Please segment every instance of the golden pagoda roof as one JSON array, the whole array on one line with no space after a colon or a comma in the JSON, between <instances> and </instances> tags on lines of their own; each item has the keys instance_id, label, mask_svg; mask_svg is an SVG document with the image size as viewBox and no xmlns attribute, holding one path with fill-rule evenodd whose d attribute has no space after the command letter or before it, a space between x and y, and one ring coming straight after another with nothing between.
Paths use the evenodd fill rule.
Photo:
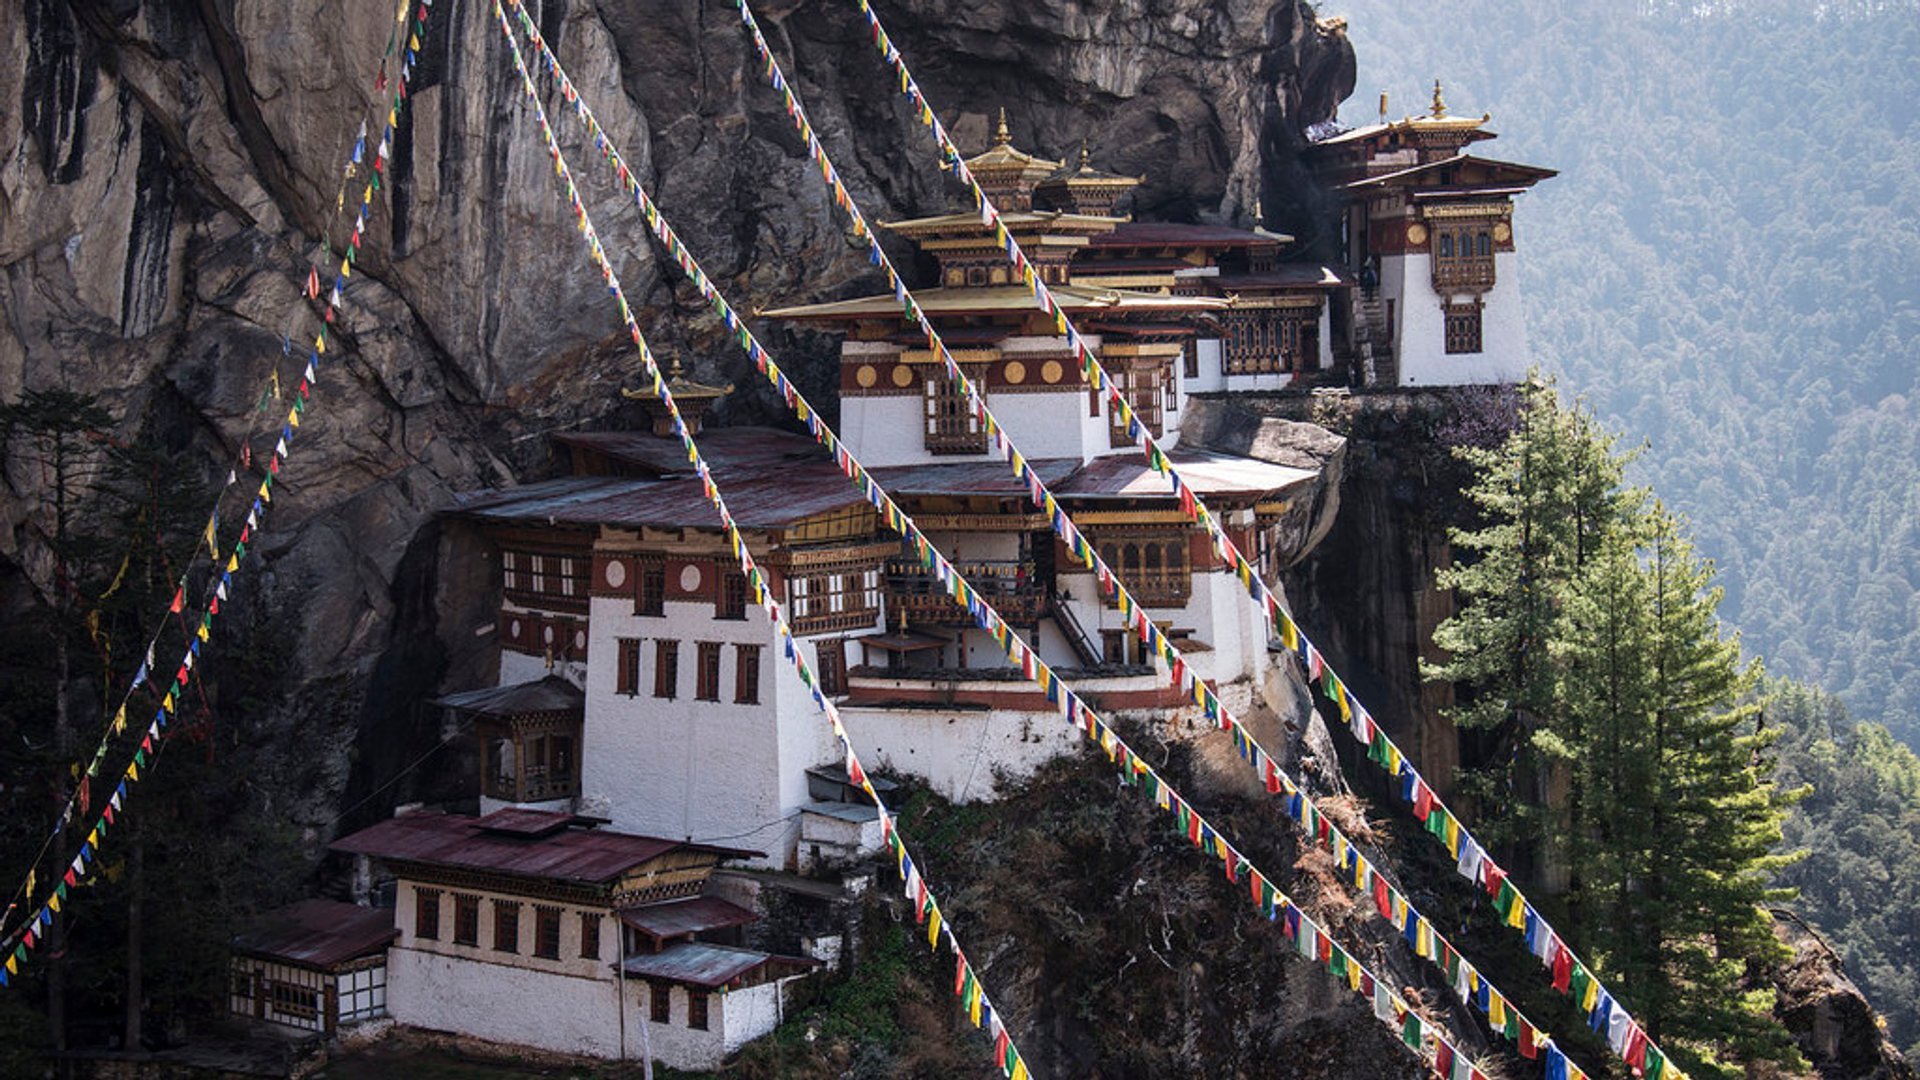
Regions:
<instances>
[{"instance_id":1,"label":"golden pagoda roof","mask_svg":"<svg viewBox=\"0 0 1920 1080\"><path fill-rule=\"evenodd\" d=\"M1134 177L1102 171L1092 166L1088 144L1083 139L1078 166L1062 166L1042 181L1040 186L1064 185L1070 188L1113 189L1130 189L1144 182L1145 176Z\"/></svg>"},{"instance_id":2,"label":"golden pagoda roof","mask_svg":"<svg viewBox=\"0 0 1920 1080\"><path fill-rule=\"evenodd\" d=\"M1000 109L994 144L987 151L966 160L967 169L977 174L983 173L994 176L1015 175L1030 179L1037 179L1063 167L1064 162L1045 159L1017 149L1012 144L1005 107Z\"/></svg>"},{"instance_id":3,"label":"golden pagoda roof","mask_svg":"<svg viewBox=\"0 0 1920 1080\"><path fill-rule=\"evenodd\" d=\"M734 389L733 383L723 387L701 384L686 378L680 358L676 356L672 361L666 375L666 387L676 402L710 401L725 396ZM637 400L653 400L654 396L651 391L636 391L623 388L621 392L624 397Z\"/></svg>"},{"instance_id":4,"label":"golden pagoda roof","mask_svg":"<svg viewBox=\"0 0 1920 1080\"><path fill-rule=\"evenodd\" d=\"M1391 132L1410 134L1460 134L1473 141L1495 137L1495 133L1482 128L1492 119L1489 112L1476 117L1451 115L1445 102L1441 81L1435 80L1430 112L1406 117L1398 121L1384 122L1385 96L1382 97L1383 122L1361 126L1316 142L1316 146L1328 146L1359 141Z\"/></svg>"}]
</instances>

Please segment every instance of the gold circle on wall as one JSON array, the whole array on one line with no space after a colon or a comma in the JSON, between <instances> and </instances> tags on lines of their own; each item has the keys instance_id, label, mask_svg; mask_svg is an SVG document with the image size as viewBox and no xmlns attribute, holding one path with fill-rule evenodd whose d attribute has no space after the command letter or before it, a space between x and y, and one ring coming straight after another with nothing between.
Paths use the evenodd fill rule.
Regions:
<instances>
[{"instance_id":1,"label":"gold circle on wall","mask_svg":"<svg viewBox=\"0 0 1920 1080\"><path fill-rule=\"evenodd\" d=\"M1005 367L1005 378L1007 383L1016 385L1022 383L1026 377L1026 369L1024 364L1018 360L1008 361Z\"/></svg>"},{"instance_id":2,"label":"gold circle on wall","mask_svg":"<svg viewBox=\"0 0 1920 1080\"><path fill-rule=\"evenodd\" d=\"M1493 226L1492 237L1495 242L1506 243L1512 238L1511 225L1505 222L1498 222Z\"/></svg>"},{"instance_id":3,"label":"gold circle on wall","mask_svg":"<svg viewBox=\"0 0 1920 1080\"><path fill-rule=\"evenodd\" d=\"M1406 232L1407 242L1411 245L1418 246L1426 243L1429 235L1426 225L1417 222L1409 225Z\"/></svg>"},{"instance_id":4,"label":"gold circle on wall","mask_svg":"<svg viewBox=\"0 0 1920 1080\"><path fill-rule=\"evenodd\" d=\"M905 388L911 385L914 380L913 372L909 366L903 364L894 366L891 376L891 380L896 387Z\"/></svg>"},{"instance_id":5,"label":"gold circle on wall","mask_svg":"<svg viewBox=\"0 0 1920 1080\"><path fill-rule=\"evenodd\" d=\"M856 384L862 388L870 388L878 381L878 375L876 369L871 365L862 365L856 370L855 377Z\"/></svg>"},{"instance_id":6,"label":"gold circle on wall","mask_svg":"<svg viewBox=\"0 0 1920 1080\"><path fill-rule=\"evenodd\" d=\"M1042 380L1046 383L1051 384L1058 383L1064 374L1064 369L1058 360L1049 360L1044 362L1041 371Z\"/></svg>"}]
</instances>

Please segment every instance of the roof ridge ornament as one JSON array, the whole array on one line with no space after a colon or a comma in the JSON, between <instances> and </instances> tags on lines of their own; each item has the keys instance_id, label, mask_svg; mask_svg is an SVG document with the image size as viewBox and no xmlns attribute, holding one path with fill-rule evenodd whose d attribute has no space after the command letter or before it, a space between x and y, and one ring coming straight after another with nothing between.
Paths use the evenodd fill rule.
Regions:
<instances>
[{"instance_id":1,"label":"roof ridge ornament","mask_svg":"<svg viewBox=\"0 0 1920 1080\"><path fill-rule=\"evenodd\" d=\"M1011 142L1011 137L1006 108L1002 105L999 109L997 129L995 139L995 146L1008 146Z\"/></svg>"},{"instance_id":2,"label":"roof ridge ornament","mask_svg":"<svg viewBox=\"0 0 1920 1080\"><path fill-rule=\"evenodd\" d=\"M1435 78L1432 100L1431 116L1435 119L1445 119L1448 115L1447 107L1443 97L1441 79Z\"/></svg>"}]
</instances>

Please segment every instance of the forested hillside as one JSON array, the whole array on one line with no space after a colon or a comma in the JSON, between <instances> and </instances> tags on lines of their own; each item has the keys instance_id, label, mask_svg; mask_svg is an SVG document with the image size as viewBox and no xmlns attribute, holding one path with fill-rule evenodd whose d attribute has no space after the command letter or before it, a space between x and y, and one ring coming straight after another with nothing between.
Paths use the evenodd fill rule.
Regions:
<instances>
[{"instance_id":1,"label":"forested hillside","mask_svg":"<svg viewBox=\"0 0 1920 1080\"><path fill-rule=\"evenodd\" d=\"M1920 744L1920 353L1920 45L1920 6L1912 2L1819 4L1750 0L1708 5L1564 4L1551 0L1326 0L1322 13L1347 15L1360 63L1359 89L1341 113L1346 123L1370 122L1383 87L1396 117L1425 108L1437 75L1455 112L1493 114L1494 156L1553 166L1563 173L1524 199L1515 226L1525 268L1530 330L1539 359L1562 373L1562 391L1586 397L1605 425L1653 442L1637 469L1688 522L1703 554L1718 560L1727 594L1722 610L1773 672L1818 683L1843 697L1857 717L1883 723L1911 745Z\"/></svg>"}]
</instances>

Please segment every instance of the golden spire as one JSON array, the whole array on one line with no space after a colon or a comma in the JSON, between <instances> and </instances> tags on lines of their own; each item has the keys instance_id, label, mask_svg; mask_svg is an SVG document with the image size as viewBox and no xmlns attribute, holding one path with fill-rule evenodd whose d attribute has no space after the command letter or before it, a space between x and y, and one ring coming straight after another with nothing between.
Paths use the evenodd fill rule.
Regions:
<instances>
[{"instance_id":1,"label":"golden spire","mask_svg":"<svg viewBox=\"0 0 1920 1080\"><path fill-rule=\"evenodd\" d=\"M1379 97L1379 121L1384 124L1388 122L1389 108L1389 95L1387 89L1381 89Z\"/></svg>"},{"instance_id":2,"label":"golden spire","mask_svg":"<svg viewBox=\"0 0 1920 1080\"><path fill-rule=\"evenodd\" d=\"M1000 146L1010 145L1011 139L1006 110L1003 105L999 110L997 131L994 144Z\"/></svg>"},{"instance_id":3,"label":"golden spire","mask_svg":"<svg viewBox=\"0 0 1920 1080\"><path fill-rule=\"evenodd\" d=\"M1433 91L1431 116L1436 119L1441 119L1447 116L1447 108L1442 93L1442 85L1440 80L1436 78Z\"/></svg>"},{"instance_id":4,"label":"golden spire","mask_svg":"<svg viewBox=\"0 0 1920 1080\"><path fill-rule=\"evenodd\" d=\"M1091 168L1090 161L1090 152L1087 138L1083 137L1082 141L1080 161L1079 166L1082 171L1086 171Z\"/></svg>"},{"instance_id":5,"label":"golden spire","mask_svg":"<svg viewBox=\"0 0 1920 1080\"><path fill-rule=\"evenodd\" d=\"M676 354L672 360L667 374L669 382L680 382L683 378L683 371L682 362L680 356Z\"/></svg>"}]
</instances>

